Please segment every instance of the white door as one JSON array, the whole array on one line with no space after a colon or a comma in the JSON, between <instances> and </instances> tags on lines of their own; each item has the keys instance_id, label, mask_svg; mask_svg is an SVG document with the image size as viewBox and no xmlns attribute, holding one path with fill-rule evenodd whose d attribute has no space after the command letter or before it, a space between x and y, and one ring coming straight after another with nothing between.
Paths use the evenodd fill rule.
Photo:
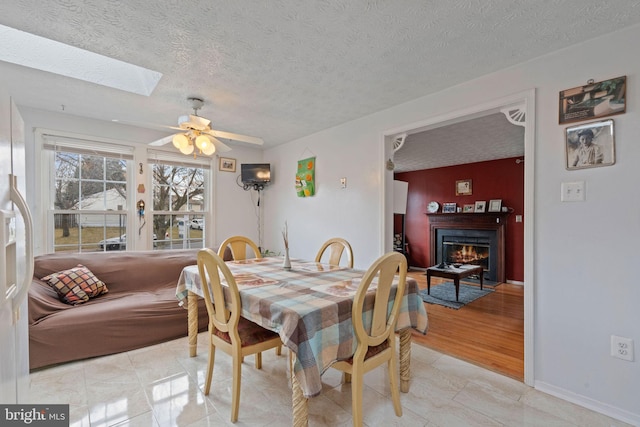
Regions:
<instances>
[{"instance_id":1,"label":"white door","mask_svg":"<svg viewBox=\"0 0 640 427\"><path fill-rule=\"evenodd\" d=\"M0 216L2 220L0 224L0 253L2 268L0 275L0 403L21 403L28 389L28 334L26 294L33 269L30 216L20 192L24 195L26 173L25 168L24 123L10 97L0 87Z\"/></svg>"}]
</instances>

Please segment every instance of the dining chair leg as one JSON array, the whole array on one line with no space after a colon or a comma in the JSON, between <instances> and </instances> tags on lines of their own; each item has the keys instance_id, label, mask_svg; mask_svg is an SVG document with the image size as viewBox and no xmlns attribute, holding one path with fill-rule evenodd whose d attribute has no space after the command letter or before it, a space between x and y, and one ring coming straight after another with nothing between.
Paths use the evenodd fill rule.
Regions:
<instances>
[{"instance_id":1,"label":"dining chair leg","mask_svg":"<svg viewBox=\"0 0 640 427\"><path fill-rule=\"evenodd\" d=\"M233 376L232 391L232 399L231 418L231 422L235 423L238 419L239 407L240 394L241 380L241 370L242 362L240 361L240 357L233 357L233 371L232 378Z\"/></svg>"},{"instance_id":2,"label":"dining chair leg","mask_svg":"<svg viewBox=\"0 0 640 427\"><path fill-rule=\"evenodd\" d=\"M390 378L390 382L392 399L396 416L401 417L402 415L402 409L400 401L399 390L399 382L398 373L395 354L393 354L391 358L388 362L388 374Z\"/></svg>"},{"instance_id":3,"label":"dining chair leg","mask_svg":"<svg viewBox=\"0 0 640 427\"><path fill-rule=\"evenodd\" d=\"M363 424L362 402L363 396L363 372L353 372L352 375L352 411L353 427L361 427Z\"/></svg>"},{"instance_id":4,"label":"dining chair leg","mask_svg":"<svg viewBox=\"0 0 640 427\"><path fill-rule=\"evenodd\" d=\"M348 384L346 383L351 383L352 379L352 378L351 374L347 373L348 372L343 372L343 383Z\"/></svg>"},{"instance_id":5,"label":"dining chair leg","mask_svg":"<svg viewBox=\"0 0 640 427\"><path fill-rule=\"evenodd\" d=\"M255 354L255 365L256 369L261 369L262 365L262 354L263 353L259 352Z\"/></svg>"},{"instance_id":6,"label":"dining chair leg","mask_svg":"<svg viewBox=\"0 0 640 427\"><path fill-rule=\"evenodd\" d=\"M282 353L282 346L280 345L277 347L276 347L275 351L277 356L280 356Z\"/></svg>"},{"instance_id":7,"label":"dining chair leg","mask_svg":"<svg viewBox=\"0 0 640 427\"><path fill-rule=\"evenodd\" d=\"M209 395L211 384L215 358L215 347L211 342L210 344L208 361L207 370L207 375L205 383L205 389L204 391L205 395Z\"/></svg>"}]
</instances>

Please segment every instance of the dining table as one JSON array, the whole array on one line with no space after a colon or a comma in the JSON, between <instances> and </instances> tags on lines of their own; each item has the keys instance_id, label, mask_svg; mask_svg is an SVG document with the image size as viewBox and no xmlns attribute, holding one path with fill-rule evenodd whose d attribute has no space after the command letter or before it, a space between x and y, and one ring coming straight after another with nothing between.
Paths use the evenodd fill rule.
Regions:
<instances>
[{"instance_id":1,"label":"dining table","mask_svg":"<svg viewBox=\"0 0 640 427\"><path fill-rule=\"evenodd\" d=\"M294 355L293 371L291 375L293 415L293 426L308 426L308 399L320 395L322 388L321 376L335 361L347 359L353 355L357 345L351 321L351 310L355 294L365 271L357 269L297 259L290 259L291 268L283 268L283 257L266 257L226 262L238 286L242 307L241 316L279 334L283 343ZM426 334L428 326L427 313L415 279L407 277L406 284L396 328L399 338L399 355L400 387L402 392L409 391L411 346L411 328ZM188 309L188 333L189 353L192 357L197 355L198 316L198 298L202 297L202 281L196 264L184 268L177 283L176 294L179 304Z\"/></svg>"}]
</instances>

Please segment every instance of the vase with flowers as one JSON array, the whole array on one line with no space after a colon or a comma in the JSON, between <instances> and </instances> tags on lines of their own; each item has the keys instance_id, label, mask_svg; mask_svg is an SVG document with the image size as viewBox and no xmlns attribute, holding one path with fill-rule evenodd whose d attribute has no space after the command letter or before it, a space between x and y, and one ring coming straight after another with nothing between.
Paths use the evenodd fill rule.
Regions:
<instances>
[{"instance_id":1,"label":"vase with flowers","mask_svg":"<svg viewBox=\"0 0 640 427\"><path fill-rule=\"evenodd\" d=\"M286 221L285 220L285 225L282 231L282 233L284 244L285 251L284 252L284 256L283 267L286 271L291 269L291 264L289 256L289 247L288 230L288 226Z\"/></svg>"}]
</instances>

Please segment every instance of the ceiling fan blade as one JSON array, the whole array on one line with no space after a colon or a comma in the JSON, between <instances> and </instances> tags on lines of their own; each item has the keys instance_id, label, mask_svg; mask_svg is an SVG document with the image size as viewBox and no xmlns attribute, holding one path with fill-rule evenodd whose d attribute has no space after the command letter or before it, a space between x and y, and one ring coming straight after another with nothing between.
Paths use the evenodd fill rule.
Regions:
<instances>
[{"instance_id":1,"label":"ceiling fan blade","mask_svg":"<svg viewBox=\"0 0 640 427\"><path fill-rule=\"evenodd\" d=\"M216 148L217 153L218 152L226 152L231 151L231 147L228 146L216 138L210 135L210 139Z\"/></svg>"},{"instance_id":2,"label":"ceiling fan blade","mask_svg":"<svg viewBox=\"0 0 640 427\"><path fill-rule=\"evenodd\" d=\"M147 145L154 146L162 146L170 142L172 142L172 139L174 135L170 135L152 142Z\"/></svg>"},{"instance_id":3,"label":"ceiling fan blade","mask_svg":"<svg viewBox=\"0 0 640 427\"><path fill-rule=\"evenodd\" d=\"M244 142L263 146L264 142L261 138L250 136L238 134L221 131L215 130L208 130L207 133L217 138L222 138L231 140Z\"/></svg>"}]
</instances>

